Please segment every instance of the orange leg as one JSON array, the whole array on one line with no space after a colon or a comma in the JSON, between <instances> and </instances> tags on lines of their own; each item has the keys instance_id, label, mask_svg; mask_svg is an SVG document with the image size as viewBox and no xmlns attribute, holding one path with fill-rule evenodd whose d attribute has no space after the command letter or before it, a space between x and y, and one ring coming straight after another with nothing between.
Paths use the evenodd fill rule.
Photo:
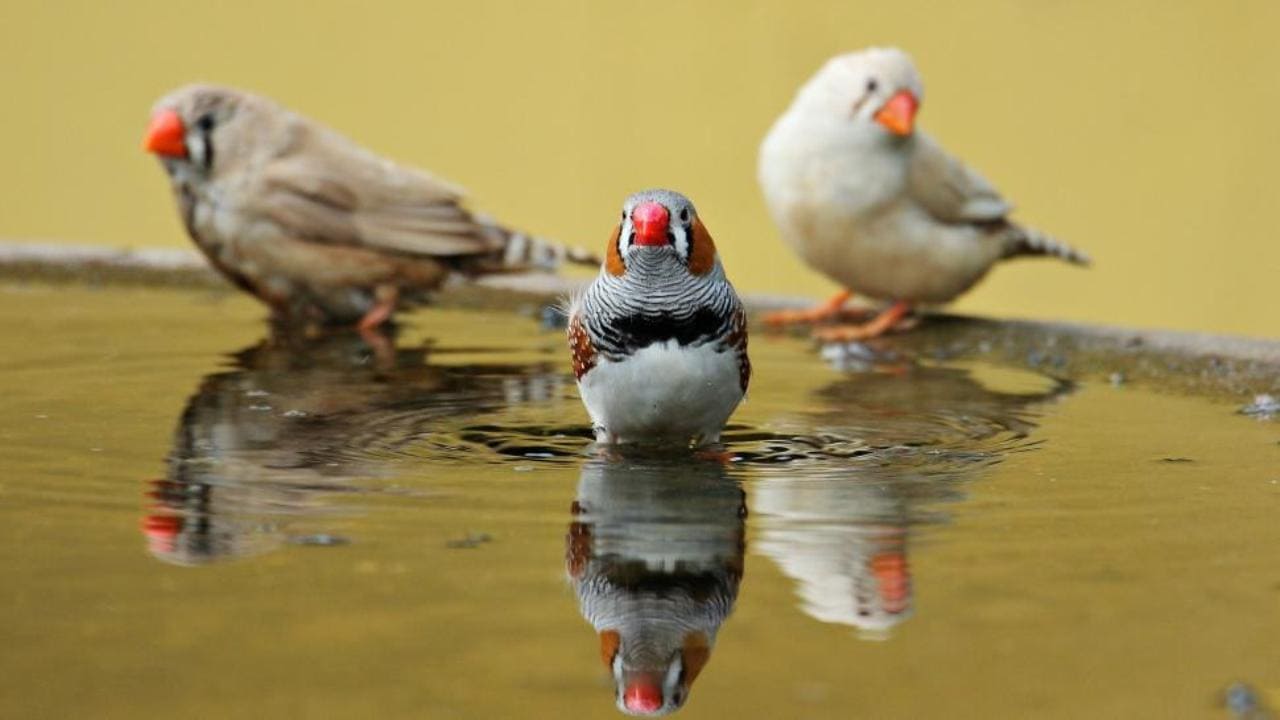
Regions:
<instances>
[{"instance_id":1,"label":"orange leg","mask_svg":"<svg viewBox=\"0 0 1280 720\"><path fill-rule=\"evenodd\" d=\"M735 456L729 451L721 446L698 449L694 454L697 459L710 462L714 462L727 467L733 464Z\"/></svg>"},{"instance_id":2,"label":"orange leg","mask_svg":"<svg viewBox=\"0 0 1280 720\"><path fill-rule=\"evenodd\" d=\"M377 303L359 320L356 328L361 337L372 349L379 368L388 370L394 367L395 355L393 336L384 328L384 324L390 319L396 308L399 292L395 287L382 286L376 290Z\"/></svg>"},{"instance_id":3,"label":"orange leg","mask_svg":"<svg viewBox=\"0 0 1280 720\"><path fill-rule=\"evenodd\" d=\"M382 286L377 288L375 294L377 299L375 305L367 311L357 324L357 329L363 333L374 329L380 326L390 318L395 310L399 294L398 289L392 286Z\"/></svg>"},{"instance_id":4,"label":"orange leg","mask_svg":"<svg viewBox=\"0 0 1280 720\"><path fill-rule=\"evenodd\" d=\"M773 327L781 327L798 324L809 324L831 319L839 315L844 304L852 297L853 293L848 290L842 290L823 302L813 307L803 310L786 310L769 313L763 316L763 322L767 325Z\"/></svg>"},{"instance_id":5,"label":"orange leg","mask_svg":"<svg viewBox=\"0 0 1280 720\"><path fill-rule=\"evenodd\" d=\"M884 334L900 324L913 308L909 301L897 301L869 322L858 325L839 325L815 330L814 337L819 340L827 342L847 342L867 340Z\"/></svg>"}]
</instances>

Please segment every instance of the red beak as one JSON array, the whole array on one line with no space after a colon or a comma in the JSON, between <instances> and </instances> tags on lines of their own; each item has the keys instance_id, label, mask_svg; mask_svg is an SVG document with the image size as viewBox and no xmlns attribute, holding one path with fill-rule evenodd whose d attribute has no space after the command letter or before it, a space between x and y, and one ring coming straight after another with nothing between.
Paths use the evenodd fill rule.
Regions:
<instances>
[{"instance_id":1,"label":"red beak","mask_svg":"<svg viewBox=\"0 0 1280 720\"><path fill-rule=\"evenodd\" d=\"M639 714L651 714L660 710L663 706L662 690L655 678L643 675L634 678L625 686L623 696L624 706L631 712Z\"/></svg>"},{"instance_id":2,"label":"red beak","mask_svg":"<svg viewBox=\"0 0 1280 720\"><path fill-rule=\"evenodd\" d=\"M669 213L667 209L659 203L650 201L639 204L633 209L631 216L635 231L635 243L644 246L659 246L667 244Z\"/></svg>"},{"instance_id":3,"label":"red beak","mask_svg":"<svg viewBox=\"0 0 1280 720\"><path fill-rule=\"evenodd\" d=\"M147 540L148 547L152 552L165 553L171 553L176 547L178 538L184 526L184 519L179 516L156 514L145 516L141 524L143 533Z\"/></svg>"},{"instance_id":4,"label":"red beak","mask_svg":"<svg viewBox=\"0 0 1280 720\"><path fill-rule=\"evenodd\" d=\"M176 111L168 109L158 111L152 115L142 146L145 151L168 157L185 158L188 154L185 142L185 128L181 118Z\"/></svg>"},{"instance_id":5,"label":"red beak","mask_svg":"<svg viewBox=\"0 0 1280 720\"><path fill-rule=\"evenodd\" d=\"M891 97L880 109L875 115L874 119L895 135L903 136L910 135L913 130L914 118L919 106L919 102L915 95L906 90L902 90Z\"/></svg>"}]
</instances>

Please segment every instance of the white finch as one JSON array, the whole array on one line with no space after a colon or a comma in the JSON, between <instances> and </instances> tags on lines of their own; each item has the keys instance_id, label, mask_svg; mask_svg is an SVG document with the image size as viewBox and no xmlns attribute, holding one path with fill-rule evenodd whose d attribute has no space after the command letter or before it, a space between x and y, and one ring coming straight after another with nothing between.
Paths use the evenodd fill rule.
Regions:
<instances>
[{"instance_id":1,"label":"white finch","mask_svg":"<svg viewBox=\"0 0 1280 720\"><path fill-rule=\"evenodd\" d=\"M801 88L790 107L775 123L761 145L758 178L771 214L784 239L808 264L847 288L826 303L809 311L773 314L765 320L774 323L813 321L834 317L853 292L894 304L867 325L837 327L818 334L827 340L858 340L876 336L895 326L917 303L946 303L974 285L999 260L1023 256L1053 256L1078 264L1087 264L1087 256L1039 232L1007 220L1012 208L986 180L946 153L931 137L915 129L915 117L923 93L921 80L908 55L897 48L874 48L833 58Z\"/></svg>"},{"instance_id":2,"label":"white finch","mask_svg":"<svg viewBox=\"0 0 1280 720\"><path fill-rule=\"evenodd\" d=\"M662 441L716 443L727 420L745 394L750 376L745 315L739 298L725 276L713 242L690 200L670 190L649 190L631 195L624 204L620 221L608 243L607 255L598 278L570 306L568 338L580 394L592 421L598 442L611 444Z\"/></svg>"},{"instance_id":3,"label":"white finch","mask_svg":"<svg viewBox=\"0 0 1280 720\"><path fill-rule=\"evenodd\" d=\"M600 261L587 253L555 246L508 229L465 210L460 189L423 172L378 157L331 130L261 97L237 89L193 84L174 91L156 102L142 147L157 156L167 173L187 232L215 267L242 289L268 304L279 318L374 327L388 319L402 301L419 300L454 272L469 276L529 268L549 269L566 260L595 265Z\"/></svg>"}]
</instances>

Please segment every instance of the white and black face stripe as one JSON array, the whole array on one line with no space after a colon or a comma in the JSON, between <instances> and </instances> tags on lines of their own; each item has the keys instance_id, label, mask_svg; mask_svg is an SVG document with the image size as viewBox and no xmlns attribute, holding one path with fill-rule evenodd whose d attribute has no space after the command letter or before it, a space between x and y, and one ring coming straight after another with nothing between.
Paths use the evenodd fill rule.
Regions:
<instances>
[{"instance_id":1,"label":"white and black face stripe","mask_svg":"<svg viewBox=\"0 0 1280 720\"><path fill-rule=\"evenodd\" d=\"M687 208L682 208L678 214L673 213L669 227L668 234L682 262L687 265L692 251L693 237L691 217Z\"/></svg>"},{"instance_id":2,"label":"white and black face stripe","mask_svg":"<svg viewBox=\"0 0 1280 720\"><path fill-rule=\"evenodd\" d=\"M673 213L669 207L668 212L671 218L668 225L667 236L669 244L674 248L682 263L687 265L693 249L693 217L688 208L681 208L678 213ZM625 260L634 245L635 229L628 209L623 211L617 243L618 255Z\"/></svg>"},{"instance_id":3,"label":"white and black face stripe","mask_svg":"<svg viewBox=\"0 0 1280 720\"><path fill-rule=\"evenodd\" d=\"M663 692L664 706L673 709L681 707L686 699L685 671L683 658L680 652L676 651L664 677L663 686Z\"/></svg>"},{"instance_id":4,"label":"white and black face stripe","mask_svg":"<svg viewBox=\"0 0 1280 720\"><path fill-rule=\"evenodd\" d=\"M215 158L215 150L212 137L216 122L212 112L206 112L198 117L196 121L190 126L185 138L190 162L199 167L207 173L212 170Z\"/></svg>"},{"instance_id":5,"label":"white and black face stripe","mask_svg":"<svg viewBox=\"0 0 1280 720\"><path fill-rule=\"evenodd\" d=\"M626 207L622 213L621 224L617 241L617 249L619 257L625 260L634 243L635 231L630 212L632 208Z\"/></svg>"}]
</instances>

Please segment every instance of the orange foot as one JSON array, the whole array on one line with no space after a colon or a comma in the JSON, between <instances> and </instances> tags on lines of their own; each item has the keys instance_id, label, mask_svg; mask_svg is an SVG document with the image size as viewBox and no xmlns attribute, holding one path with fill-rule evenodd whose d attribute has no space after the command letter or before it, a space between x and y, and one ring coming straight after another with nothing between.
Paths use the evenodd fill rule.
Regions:
<instances>
[{"instance_id":1,"label":"orange foot","mask_svg":"<svg viewBox=\"0 0 1280 720\"><path fill-rule=\"evenodd\" d=\"M839 325L815 330L813 336L822 342L849 342L866 340L878 337L894 329L910 327L913 321L905 319L912 309L912 304L906 301L898 301L882 312L869 322L857 325Z\"/></svg>"},{"instance_id":2,"label":"orange foot","mask_svg":"<svg viewBox=\"0 0 1280 720\"><path fill-rule=\"evenodd\" d=\"M376 302L358 322L357 329L363 333L379 327L389 319L395 310L399 294L397 289L393 287L379 287L376 293Z\"/></svg>"},{"instance_id":3,"label":"orange foot","mask_svg":"<svg viewBox=\"0 0 1280 720\"><path fill-rule=\"evenodd\" d=\"M704 461L717 463L727 467L734 463L734 455L726 449L722 447L711 446L702 448L695 451L694 456L698 459Z\"/></svg>"},{"instance_id":4,"label":"orange foot","mask_svg":"<svg viewBox=\"0 0 1280 720\"><path fill-rule=\"evenodd\" d=\"M799 324L811 324L831 319L840 315L844 305L853 295L852 291L844 290L837 293L827 300L813 307L803 310L786 310L769 313L763 316L763 322L768 326L777 328Z\"/></svg>"}]
</instances>

